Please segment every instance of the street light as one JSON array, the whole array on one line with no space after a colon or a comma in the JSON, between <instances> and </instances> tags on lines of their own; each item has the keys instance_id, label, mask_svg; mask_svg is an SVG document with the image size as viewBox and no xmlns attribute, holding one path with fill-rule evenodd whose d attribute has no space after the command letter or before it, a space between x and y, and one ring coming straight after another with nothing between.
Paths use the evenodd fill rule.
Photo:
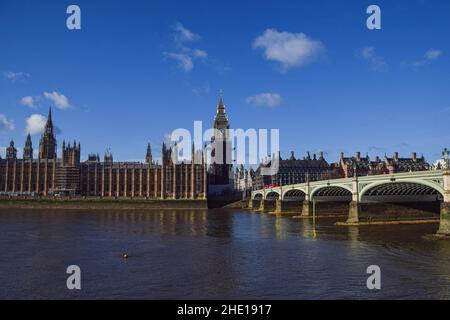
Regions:
<instances>
[{"instance_id":1,"label":"street light","mask_svg":"<svg viewBox=\"0 0 450 320\"><path fill-rule=\"evenodd\" d=\"M449 157L450 151L446 148L445 148L442 153L442 154L444 161L444 169L450 169Z\"/></svg>"}]
</instances>

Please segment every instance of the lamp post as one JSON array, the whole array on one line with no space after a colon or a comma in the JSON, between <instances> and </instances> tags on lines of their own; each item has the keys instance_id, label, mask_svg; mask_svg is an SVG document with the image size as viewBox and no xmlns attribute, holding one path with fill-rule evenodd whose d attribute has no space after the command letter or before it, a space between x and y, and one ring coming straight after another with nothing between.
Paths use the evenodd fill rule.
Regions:
<instances>
[{"instance_id":1,"label":"lamp post","mask_svg":"<svg viewBox=\"0 0 450 320\"><path fill-rule=\"evenodd\" d=\"M450 164L449 157L450 151L446 148L445 148L442 153L443 158L444 162L444 169L448 171L450 168Z\"/></svg>"}]
</instances>

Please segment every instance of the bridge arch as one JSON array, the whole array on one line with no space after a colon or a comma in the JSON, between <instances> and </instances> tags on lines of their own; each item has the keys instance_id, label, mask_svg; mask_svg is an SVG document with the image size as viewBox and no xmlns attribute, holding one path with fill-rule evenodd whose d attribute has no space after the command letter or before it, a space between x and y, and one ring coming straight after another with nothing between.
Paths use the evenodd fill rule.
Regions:
<instances>
[{"instance_id":1,"label":"bridge arch","mask_svg":"<svg viewBox=\"0 0 450 320\"><path fill-rule=\"evenodd\" d=\"M359 193L359 201L362 202L370 197L382 196L386 198L393 197L402 197L405 199L417 199L422 196L421 201L425 201L429 199L428 201L435 201L444 197L444 191L442 187L436 183L429 181L423 180L407 179L409 180L393 181L381 181L368 184L361 189Z\"/></svg>"},{"instance_id":2,"label":"bridge arch","mask_svg":"<svg viewBox=\"0 0 450 320\"><path fill-rule=\"evenodd\" d=\"M266 196L265 200L276 200L280 198L280 194L277 192L275 191L271 191L267 193Z\"/></svg>"},{"instance_id":3,"label":"bridge arch","mask_svg":"<svg viewBox=\"0 0 450 320\"><path fill-rule=\"evenodd\" d=\"M290 189L283 192L283 194L282 199L288 201L297 201L304 200L306 195L304 191L300 189Z\"/></svg>"},{"instance_id":4,"label":"bridge arch","mask_svg":"<svg viewBox=\"0 0 450 320\"><path fill-rule=\"evenodd\" d=\"M263 194L261 193L257 193L253 195L253 199L258 200L264 199L263 198Z\"/></svg>"},{"instance_id":5,"label":"bridge arch","mask_svg":"<svg viewBox=\"0 0 450 320\"><path fill-rule=\"evenodd\" d=\"M352 197L352 189L345 185L335 185L337 186L329 185L323 185L325 186L320 186L314 189L313 190L310 195L311 199L315 197L319 197L323 199L328 199L338 201L351 201Z\"/></svg>"}]
</instances>

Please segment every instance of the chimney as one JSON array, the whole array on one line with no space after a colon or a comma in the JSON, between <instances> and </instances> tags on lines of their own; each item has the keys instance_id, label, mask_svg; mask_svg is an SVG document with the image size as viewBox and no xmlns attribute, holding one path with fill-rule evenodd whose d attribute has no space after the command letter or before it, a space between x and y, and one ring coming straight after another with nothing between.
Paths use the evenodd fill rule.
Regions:
<instances>
[{"instance_id":1,"label":"chimney","mask_svg":"<svg viewBox=\"0 0 450 320\"><path fill-rule=\"evenodd\" d=\"M340 154L340 158L343 159L344 157L344 152L341 152Z\"/></svg>"},{"instance_id":2,"label":"chimney","mask_svg":"<svg viewBox=\"0 0 450 320\"><path fill-rule=\"evenodd\" d=\"M360 152L357 152L356 155L356 160L359 161L360 161L361 157L360 156Z\"/></svg>"},{"instance_id":3,"label":"chimney","mask_svg":"<svg viewBox=\"0 0 450 320\"><path fill-rule=\"evenodd\" d=\"M412 160L415 161L417 160L417 154L418 153L414 152L412 154Z\"/></svg>"}]
</instances>

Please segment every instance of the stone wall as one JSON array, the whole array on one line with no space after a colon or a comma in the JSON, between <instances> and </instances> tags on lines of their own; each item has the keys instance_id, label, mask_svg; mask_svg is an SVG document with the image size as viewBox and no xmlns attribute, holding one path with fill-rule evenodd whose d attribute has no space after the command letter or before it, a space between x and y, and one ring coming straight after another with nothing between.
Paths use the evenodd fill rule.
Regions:
<instances>
[{"instance_id":1,"label":"stone wall","mask_svg":"<svg viewBox=\"0 0 450 320\"><path fill-rule=\"evenodd\" d=\"M0 199L0 212L13 208L42 209L48 208L55 209L87 209L91 210L102 209L119 209L128 210L139 209L143 210L150 209L180 209L184 210L188 209L192 210L207 209L207 201L202 199L194 200L173 200L169 199L165 200L121 199L116 200L106 199L55 199L43 198L39 200L9 199Z\"/></svg>"}]
</instances>

